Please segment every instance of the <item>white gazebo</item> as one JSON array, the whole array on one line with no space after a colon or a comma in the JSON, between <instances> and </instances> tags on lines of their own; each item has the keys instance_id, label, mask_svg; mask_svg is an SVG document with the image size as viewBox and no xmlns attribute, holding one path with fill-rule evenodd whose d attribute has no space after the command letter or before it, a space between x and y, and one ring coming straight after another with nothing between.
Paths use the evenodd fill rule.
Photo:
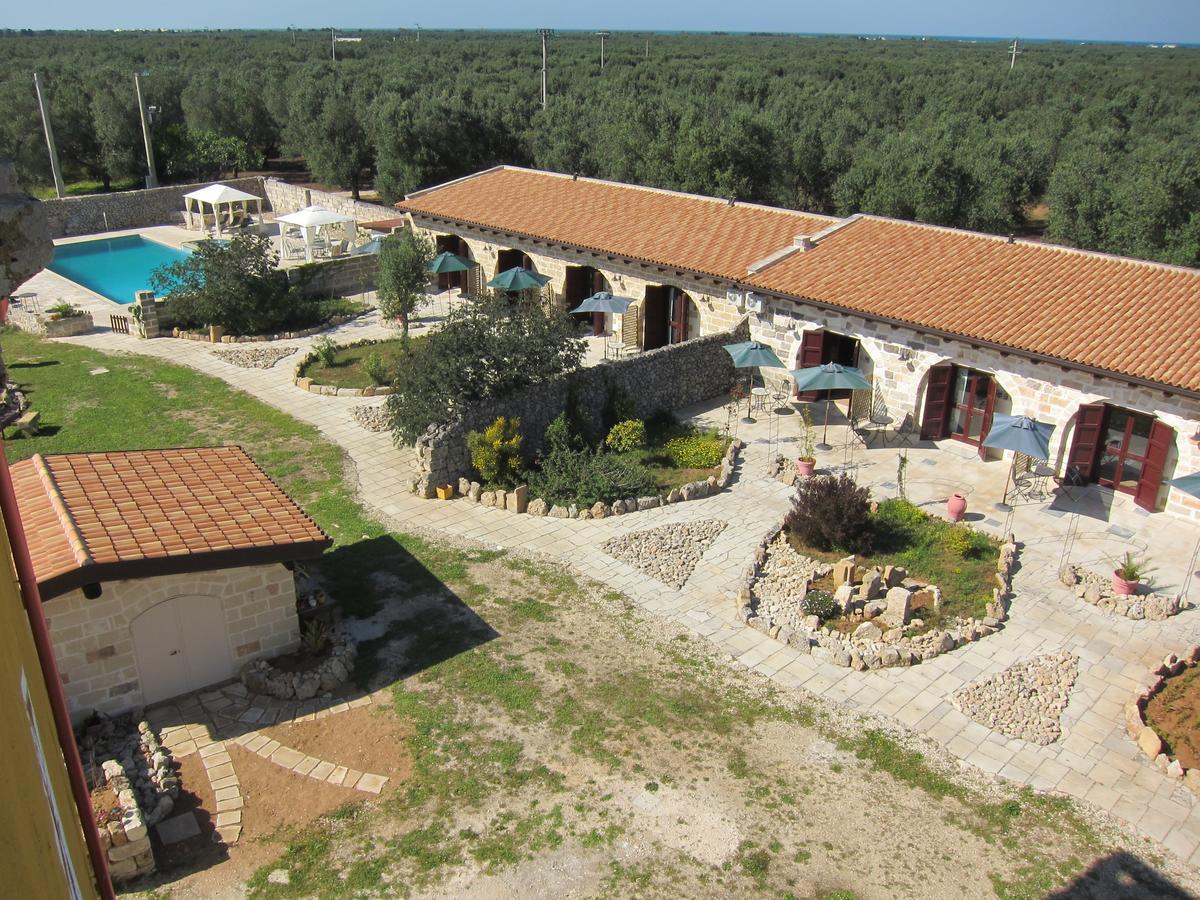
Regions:
<instances>
[{"instance_id":1,"label":"white gazebo","mask_svg":"<svg viewBox=\"0 0 1200 900\"><path fill-rule=\"evenodd\" d=\"M248 219L250 215L249 203L253 202L261 219L262 199L257 196L223 184L211 184L184 195L185 213L188 229L205 228L208 220L211 219L216 234L220 235L224 229L233 226L242 220ZM198 225L194 224L194 214L198 214Z\"/></svg>"},{"instance_id":2,"label":"white gazebo","mask_svg":"<svg viewBox=\"0 0 1200 900\"><path fill-rule=\"evenodd\" d=\"M295 247L299 249L299 241L303 242L303 251L306 261L311 262L315 254L335 256L347 252L354 237L355 219L351 216L338 213L318 205L312 205L292 213L275 218L280 225L281 257L290 258L289 239L296 241ZM330 238L330 227L340 227L343 235L342 239L335 241Z\"/></svg>"}]
</instances>

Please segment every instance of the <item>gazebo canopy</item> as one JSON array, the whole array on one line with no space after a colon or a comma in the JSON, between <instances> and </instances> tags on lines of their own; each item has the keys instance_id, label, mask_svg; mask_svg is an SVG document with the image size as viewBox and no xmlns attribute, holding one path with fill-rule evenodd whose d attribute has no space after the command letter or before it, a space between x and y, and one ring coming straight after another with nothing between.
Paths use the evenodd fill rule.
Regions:
<instances>
[{"instance_id":1,"label":"gazebo canopy","mask_svg":"<svg viewBox=\"0 0 1200 900\"><path fill-rule=\"evenodd\" d=\"M261 211L262 198L218 182L184 194L185 213L189 229L193 227L193 210L200 212L200 226L203 230L205 223L205 205L211 208L212 222L217 235L221 235L224 225L232 226L238 224L234 219L236 208L240 205L243 220L248 217L249 203L254 202L260 215ZM222 223L221 206L227 207L229 222Z\"/></svg>"},{"instance_id":2,"label":"gazebo canopy","mask_svg":"<svg viewBox=\"0 0 1200 900\"><path fill-rule=\"evenodd\" d=\"M338 213L319 205L312 205L276 218L281 227L280 239L282 256L288 257L287 236L288 226L299 229L303 240L305 257L308 262L312 262L314 253L314 239L318 230L333 226L340 226L345 230L349 226L355 226L356 221L353 216ZM346 244L354 233L351 229L347 236ZM320 246L335 247L331 242ZM327 241L327 236L322 236L321 241Z\"/></svg>"},{"instance_id":3,"label":"gazebo canopy","mask_svg":"<svg viewBox=\"0 0 1200 900\"><path fill-rule=\"evenodd\" d=\"M236 201L260 200L259 196L222 184L212 184L183 195L185 199L198 201L212 205L230 203Z\"/></svg>"}]
</instances>

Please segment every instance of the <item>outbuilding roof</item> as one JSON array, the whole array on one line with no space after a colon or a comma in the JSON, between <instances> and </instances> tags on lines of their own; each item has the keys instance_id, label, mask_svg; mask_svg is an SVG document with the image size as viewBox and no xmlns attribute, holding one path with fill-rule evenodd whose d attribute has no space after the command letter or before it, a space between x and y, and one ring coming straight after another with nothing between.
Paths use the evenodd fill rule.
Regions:
<instances>
[{"instance_id":1,"label":"outbuilding roof","mask_svg":"<svg viewBox=\"0 0 1200 900\"><path fill-rule=\"evenodd\" d=\"M825 228L836 219L796 211L593 179L507 166L503 166L407 196L396 208L418 215L428 215L623 257L733 279L744 278L750 265L782 247L791 245L795 237Z\"/></svg>"},{"instance_id":2,"label":"outbuilding roof","mask_svg":"<svg viewBox=\"0 0 1200 900\"><path fill-rule=\"evenodd\" d=\"M41 596L44 600L90 583L295 560L320 555L331 543L330 539L239 446L38 456L11 465L11 474Z\"/></svg>"}]
</instances>

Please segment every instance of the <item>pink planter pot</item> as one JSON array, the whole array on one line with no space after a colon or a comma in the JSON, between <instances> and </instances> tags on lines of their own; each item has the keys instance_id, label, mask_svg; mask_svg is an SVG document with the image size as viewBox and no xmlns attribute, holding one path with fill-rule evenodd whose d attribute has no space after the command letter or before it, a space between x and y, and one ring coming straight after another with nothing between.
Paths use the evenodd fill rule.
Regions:
<instances>
[{"instance_id":1,"label":"pink planter pot","mask_svg":"<svg viewBox=\"0 0 1200 900\"><path fill-rule=\"evenodd\" d=\"M967 508L967 500L965 496L955 492L947 501L947 514L951 522L958 523L963 517Z\"/></svg>"},{"instance_id":2,"label":"pink planter pot","mask_svg":"<svg viewBox=\"0 0 1200 900\"><path fill-rule=\"evenodd\" d=\"M801 477L809 477L814 473L815 467L815 460L810 460L798 459L795 464L797 472Z\"/></svg>"},{"instance_id":3,"label":"pink planter pot","mask_svg":"<svg viewBox=\"0 0 1200 900\"><path fill-rule=\"evenodd\" d=\"M1139 584L1137 581L1129 581L1121 577L1114 571L1112 575L1112 588L1115 595L1122 596L1128 596L1136 594Z\"/></svg>"}]
</instances>

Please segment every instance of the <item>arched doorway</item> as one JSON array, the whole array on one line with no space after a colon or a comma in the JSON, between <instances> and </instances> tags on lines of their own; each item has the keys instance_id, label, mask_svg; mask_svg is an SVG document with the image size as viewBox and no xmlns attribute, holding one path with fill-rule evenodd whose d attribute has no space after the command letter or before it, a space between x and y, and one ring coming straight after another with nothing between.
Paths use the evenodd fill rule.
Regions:
<instances>
[{"instance_id":1,"label":"arched doorway","mask_svg":"<svg viewBox=\"0 0 1200 900\"><path fill-rule=\"evenodd\" d=\"M686 292L673 286L647 286L642 307L643 331L643 349L648 350L682 342L688 339L690 313L693 302Z\"/></svg>"},{"instance_id":2,"label":"arched doorway","mask_svg":"<svg viewBox=\"0 0 1200 900\"><path fill-rule=\"evenodd\" d=\"M498 252L496 268L493 277L515 267L523 268L531 272L537 271L529 255L520 250L512 249L503 249Z\"/></svg>"},{"instance_id":3,"label":"arched doorway","mask_svg":"<svg viewBox=\"0 0 1200 900\"><path fill-rule=\"evenodd\" d=\"M921 424L921 439L934 441L948 438L976 447L981 458L986 458L987 451L982 444L990 430L994 413L1007 411L1011 406L1011 400L994 373L959 365L948 361L930 368L926 376L925 396Z\"/></svg>"},{"instance_id":4,"label":"arched doorway","mask_svg":"<svg viewBox=\"0 0 1200 900\"><path fill-rule=\"evenodd\" d=\"M804 332L797 350L794 368L801 369L832 363L848 367L860 368L861 346L857 338L826 330L818 327ZM796 392L796 399L806 402L812 402L822 399L844 399L850 396L852 392L848 390L825 390L827 391Z\"/></svg>"},{"instance_id":5,"label":"arched doorway","mask_svg":"<svg viewBox=\"0 0 1200 900\"><path fill-rule=\"evenodd\" d=\"M165 600L140 613L129 625L145 705L184 694L230 678L235 672L221 598L203 595L183 595Z\"/></svg>"},{"instance_id":6,"label":"arched doorway","mask_svg":"<svg viewBox=\"0 0 1200 900\"><path fill-rule=\"evenodd\" d=\"M442 291L458 288L464 296L472 293L472 274L478 271L477 267L461 272L442 273L436 276L437 280L437 290ZM457 235L449 234L435 236L435 251L439 254L445 252L453 253L468 259L473 258L469 246L463 238Z\"/></svg>"},{"instance_id":7,"label":"arched doorway","mask_svg":"<svg viewBox=\"0 0 1200 900\"><path fill-rule=\"evenodd\" d=\"M1175 430L1153 415L1101 402L1080 405L1076 415L1067 461L1067 478L1077 484L1093 483L1115 491L1132 495L1137 505L1151 511L1158 509L1162 485L1175 453Z\"/></svg>"},{"instance_id":8,"label":"arched doorway","mask_svg":"<svg viewBox=\"0 0 1200 900\"><path fill-rule=\"evenodd\" d=\"M566 310L574 309L580 302L601 291L612 291L609 283L602 273L590 266L568 266L566 270L563 295L564 306ZM581 321L591 321L593 337L606 334L606 313L585 313L574 317Z\"/></svg>"}]
</instances>

